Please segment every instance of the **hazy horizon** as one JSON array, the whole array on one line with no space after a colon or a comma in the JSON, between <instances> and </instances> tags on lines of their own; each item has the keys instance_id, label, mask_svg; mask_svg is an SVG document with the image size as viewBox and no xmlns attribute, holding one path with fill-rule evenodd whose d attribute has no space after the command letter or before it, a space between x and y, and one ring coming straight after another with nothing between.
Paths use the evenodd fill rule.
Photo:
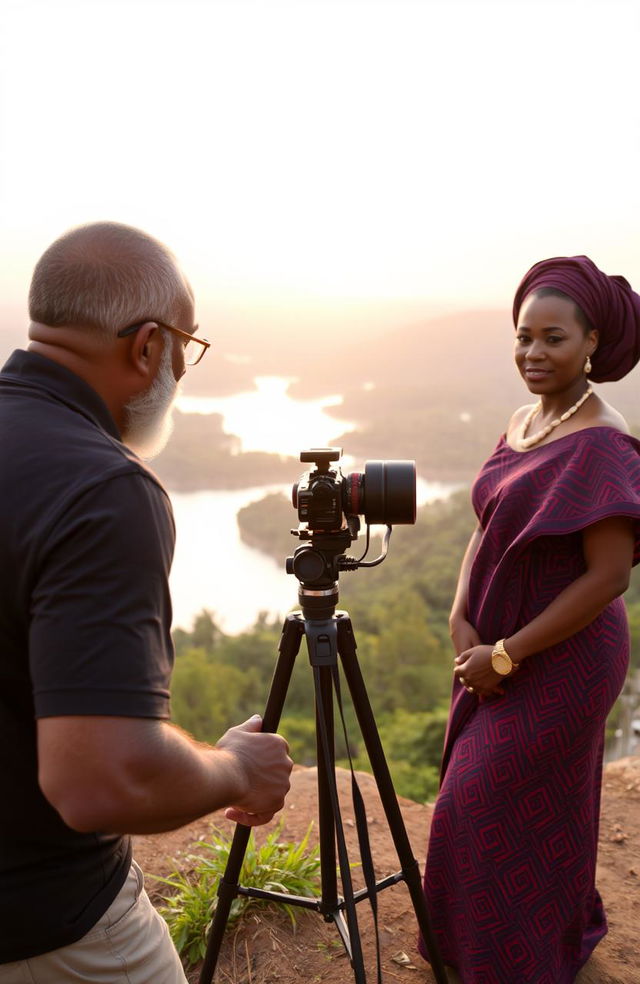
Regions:
<instances>
[{"instance_id":1,"label":"hazy horizon","mask_svg":"<svg viewBox=\"0 0 640 984\"><path fill-rule=\"evenodd\" d=\"M207 364L242 350L249 344L257 362L266 350L273 355L274 345L279 346L283 360L281 376L292 376L299 359L308 361L313 348L320 343L330 345L366 344L399 331L420 328L437 330L440 320L457 316L467 320L474 312L494 312L508 318L510 309L478 306L465 308L452 302L448 306L430 304L428 300L402 299L380 303L352 300L343 306L336 302L325 301L312 308L281 311L259 305L229 308L222 313L217 305L210 310L204 305L196 304L200 334L212 340L214 347L207 356ZM29 321L26 298L23 304L10 306L0 300L0 358L4 360L15 347L26 347ZM238 364L242 366L243 356L238 355Z\"/></svg>"},{"instance_id":2,"label":"hazy horizon","mask_svg":"<svg viewBox=\"0 0 640 984\"><path fill-rule=\"evenodd\" d=\"M24 1L0 5L0 292L4 335L18 338L26 322L26 297L32 266L52 240L73 225L105 218L137 225L169 244L195 286L199 321L213 341L254 329L257 339L273 330L286 345L320 333L339 340L424 321L444 312L491 309L508 311L516 285L529 265L546 256L586 253L607 273L622 274L640 289L640 246L636 228L640 202L640 156L637 53L640 43L640 10L634 0L518 0L263 0L162 0L93 0Z\"/></svg>"}]
</instances>

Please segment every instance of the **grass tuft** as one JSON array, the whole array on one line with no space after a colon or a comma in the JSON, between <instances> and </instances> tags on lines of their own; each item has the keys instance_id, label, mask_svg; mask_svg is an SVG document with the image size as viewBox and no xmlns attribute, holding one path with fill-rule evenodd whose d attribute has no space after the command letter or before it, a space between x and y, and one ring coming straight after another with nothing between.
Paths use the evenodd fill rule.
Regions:
<instances>
[{"instance_id":1,"label":"grass tuft","mask_svg":"<svg viewBox=\"0 0 640 984\"><path fill-rule=\"evenodd\" d=\"M171 889L163 898L159 911L167 923L176 948L189 967L197 964L205 955L208 932L216 909L218 884L225 870L232 841L212 829L211 839L196 842L200 853L186 854L183 864L167 878L151 876ZM240 877L240 883L245 886L303 896L313 896L319 885L320 858L318 846L308 851L308 843L313 824L310 824L303 839L297 844L279 841L282 828L281 822L267 837L263 845L257 848L252 830L249 840ZM295 907L282 903L270 903L240 895L232 901L227 927L233 925L251 908L276 904L286 910L295 929Z\"/></svg>"}]
</instances>

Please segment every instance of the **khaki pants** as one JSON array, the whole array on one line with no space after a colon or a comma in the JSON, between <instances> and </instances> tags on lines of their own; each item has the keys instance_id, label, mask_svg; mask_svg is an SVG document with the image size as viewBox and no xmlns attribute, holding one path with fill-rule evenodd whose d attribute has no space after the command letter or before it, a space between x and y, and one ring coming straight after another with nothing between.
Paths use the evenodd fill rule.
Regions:
<instances>
[{"instance_id":1,"label":"khaki pants","mask_svg":"<svg viewBox=\"0 0 640 984\"><path fill-rule=\"evenodd\" d=\"M143 885L143 877L140 868L133 862L127 880L112 904L92 929L76 943L30 959L0 965L0 984L66 984L70 982L95 982L99 984L186 984L186 978L179 958L171 940L165 923L152 906Z\"/></svg>"}]
</instances>

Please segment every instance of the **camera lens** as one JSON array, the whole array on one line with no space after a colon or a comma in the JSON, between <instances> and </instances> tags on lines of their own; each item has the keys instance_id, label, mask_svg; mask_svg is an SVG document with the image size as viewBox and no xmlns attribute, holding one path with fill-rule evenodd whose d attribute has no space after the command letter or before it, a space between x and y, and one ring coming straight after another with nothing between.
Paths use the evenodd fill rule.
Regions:
<instances>
[{"instance_id":1,"label":"camera lens","mask_svg":"<svg viewBox=\"0 0 640 984\"><path fill-rule=\"evenodd\" d=\"M400 524L414 524L416 520L416 469L414 460L373 460L365 463L364 480L362 484L362 510L366 523L391 525Z\"/></svg>"}]
</instances>

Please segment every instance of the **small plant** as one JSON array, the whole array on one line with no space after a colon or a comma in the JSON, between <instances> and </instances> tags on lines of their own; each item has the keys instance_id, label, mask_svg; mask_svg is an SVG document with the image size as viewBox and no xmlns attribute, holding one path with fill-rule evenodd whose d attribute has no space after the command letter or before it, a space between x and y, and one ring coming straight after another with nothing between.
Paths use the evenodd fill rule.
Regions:
<instances>
[{"instance_id":1,"label":"small plant","mask_svg":"<svg viewBox=\"0 0 640 984\"><path fill-rule=\"evenodd\" d=\"M232 841L212 830L211 841L198 841L196 845L201 853L187 855L182 866L167 878L153 877L175 890L163 897L164 903L159 910L169 927L171 936L178 952L191 967L205 956L208 932L216 909L218 884L225 870ZM265 890L305 896L313 895L319 884L320 855L318 846L307 852L312 823L299 844L284 843L279 840L282 824L268 835L262 847L256 847L253 832L250 836L240 877L241 885ZM232 902L227 925L231 925L244 915L249 907L271 904L239 894ZM295 929L295 914L293 906L282 903Z\"/></svg>"}]
</instances>

